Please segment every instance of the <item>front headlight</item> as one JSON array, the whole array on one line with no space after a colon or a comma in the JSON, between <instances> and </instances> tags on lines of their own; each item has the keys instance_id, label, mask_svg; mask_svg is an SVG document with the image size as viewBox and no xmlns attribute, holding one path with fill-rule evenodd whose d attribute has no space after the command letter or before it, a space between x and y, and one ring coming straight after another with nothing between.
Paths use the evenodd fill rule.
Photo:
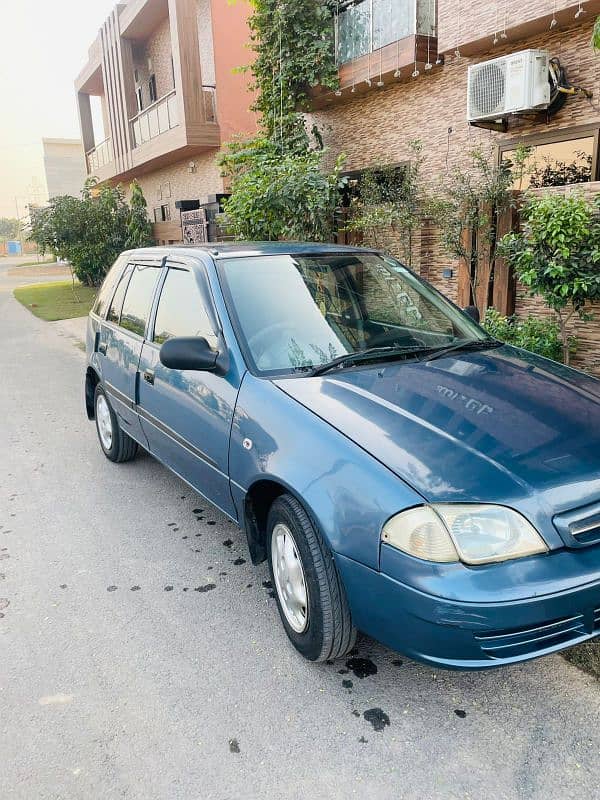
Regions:
<instances>
[{"instance_id":1,"label":"front headlight","mask_svg":"<svg viewBox=\"0 0 600 800\"><path fill-rule=\"evenodd\" d=\"M473 565L496 562L547 552L548 547L532 525L519 513L509 508L497 505L461 504L434 504L410 509L395 516L386 523L382 532L382 541L417 558L438 562L462 562Z\"/></svg>"}]
</instances>

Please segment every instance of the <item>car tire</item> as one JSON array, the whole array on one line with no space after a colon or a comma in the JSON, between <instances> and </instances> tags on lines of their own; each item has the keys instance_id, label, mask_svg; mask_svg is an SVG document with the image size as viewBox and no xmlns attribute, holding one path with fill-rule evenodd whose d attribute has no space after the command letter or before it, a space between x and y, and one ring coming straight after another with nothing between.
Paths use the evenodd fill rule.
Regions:
<instances>
[{"instance_id":1,"label":"car tire","mask_svg":"<svg viewBox=\"0 0 600 800\"><path fill-rule=\"evenodd\" d=\"M94 400L94 413L99 442L106 457L113 462L120 463L131 460L137 455L138 444L121 429L117 417L110 404L102 385L98 384L95 389Z\"/></svg>"},{"instance_id":2,"label":"car tire","mask_svg":"<svg viewBox=\"0 0 600 800\"><path fill-rule=\"evenodd\" d=\"M336 659L347 654L355 644L357 632L353 625L345 592L332 555L319 532L298 500L288 493L277 498L270 509L267 526L267 550L272 583L283 625L290 640L296 649L308 660L317 662Z\"/></svg>"}]
</instances>

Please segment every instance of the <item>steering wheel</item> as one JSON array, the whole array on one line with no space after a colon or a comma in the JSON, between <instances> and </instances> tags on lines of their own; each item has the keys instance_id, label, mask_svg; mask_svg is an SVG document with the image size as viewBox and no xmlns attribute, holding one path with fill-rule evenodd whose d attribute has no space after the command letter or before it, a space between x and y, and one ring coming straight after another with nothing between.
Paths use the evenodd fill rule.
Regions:
<instances>
[{"instance_id":1,"label":"steering wheel","mask_svg":"<svg viewBox=\"0 0 600 800\"><path fill-rule=\"evenodd\" d=\"M256 362L264 355L268 348L274 344L281 344L281 341L276 341L276 337L282 336L284 332L294 333L293 329L289 326L287 322L278 322L267 326L256 333L248 339L248 345Z\"/></svg>"}]
</instances>

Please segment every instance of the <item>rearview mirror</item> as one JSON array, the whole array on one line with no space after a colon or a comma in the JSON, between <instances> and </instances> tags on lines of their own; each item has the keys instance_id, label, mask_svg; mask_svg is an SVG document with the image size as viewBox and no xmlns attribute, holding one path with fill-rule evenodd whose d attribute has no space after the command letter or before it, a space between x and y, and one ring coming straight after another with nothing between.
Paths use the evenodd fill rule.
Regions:
<instances>
[{"instance_id":1,"label":"rearview mirror","mask_svg":"<svg viewBox=\"0 0 600 800\"><path fill-rule=\"evenodd\" d=\"M161 346L159 354L160 362L169 369L202 371L211 371L215 369L218 355L218 351L212 349L205 337L175 337L168 340Z\"/></svg>"},{"instance_id":2,"label":"rearview mirror","mask_svg":"<svg viewBox=\"0 0 600 800\"><path fill-rule=\"evenodd\" d=\"M478 307L474 305L469 305L463 309L464 313L473 319L476 323L480 323L480 313Z\"/></svg>"}]
</instances>

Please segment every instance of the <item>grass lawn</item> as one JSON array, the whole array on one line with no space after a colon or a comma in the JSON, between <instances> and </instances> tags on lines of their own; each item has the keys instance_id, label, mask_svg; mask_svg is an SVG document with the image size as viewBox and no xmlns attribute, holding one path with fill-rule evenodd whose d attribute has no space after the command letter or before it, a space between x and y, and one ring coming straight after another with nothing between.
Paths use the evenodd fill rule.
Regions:
<instances>
[{"instance_id":1,"label":"grass lawn","mask_svg":"<svg viewBox=\"0 0 600 800\"><path fill-rule=\"evenodd\" d=\"M94 287L86 287L76 283L74 293L71 280L56 282L51 282L20 287L14 290L14 297L36 316L47 321L54 321L79 317L87 315L92 305L98 290Z\"/></svg>"}]
</instances>

